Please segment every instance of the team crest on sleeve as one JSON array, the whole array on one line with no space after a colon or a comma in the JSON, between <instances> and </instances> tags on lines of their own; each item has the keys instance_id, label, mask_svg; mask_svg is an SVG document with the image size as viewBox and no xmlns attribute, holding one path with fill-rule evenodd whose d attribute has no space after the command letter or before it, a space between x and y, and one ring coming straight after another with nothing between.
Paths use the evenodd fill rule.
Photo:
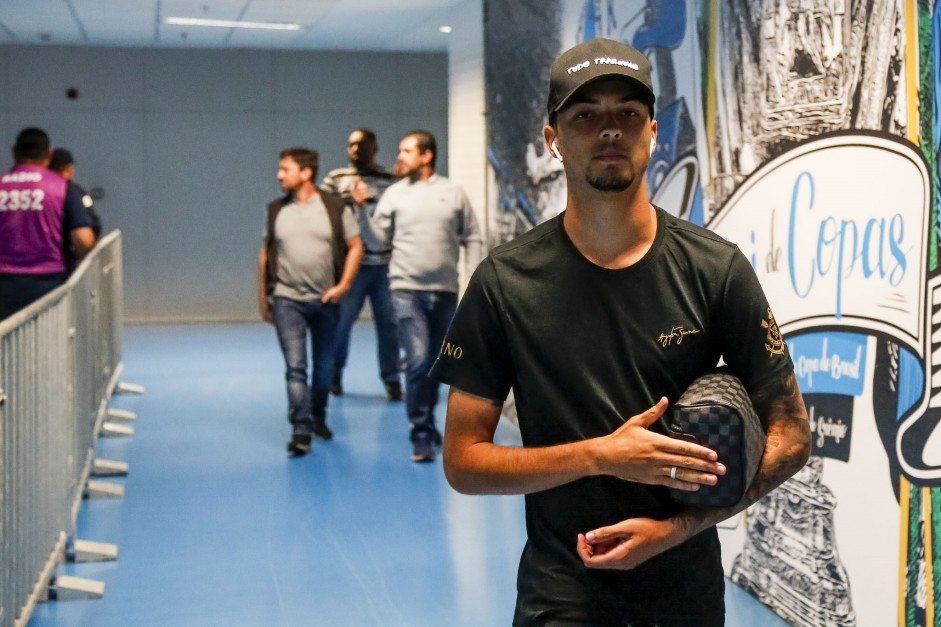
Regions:
<instances>
[{"instance_id":1,"label":"team crest on sleeve","mask_svg":"<svg viewBox=\"0 0 941 627\"><path fill-rule=\"evenodd\" d=\"M767 319L761 322L762 328L766 330L765 347L772 356L785 354L785 346L783 338L770 308L767 309Z\"/></svg>"}]
</instances>

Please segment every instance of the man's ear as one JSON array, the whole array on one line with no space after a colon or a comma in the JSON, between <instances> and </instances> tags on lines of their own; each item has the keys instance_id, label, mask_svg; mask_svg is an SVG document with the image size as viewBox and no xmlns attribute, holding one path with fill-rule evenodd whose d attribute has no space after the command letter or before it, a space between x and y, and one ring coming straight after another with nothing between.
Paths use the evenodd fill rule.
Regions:
<instances>
[{"instance_id":1,"label":"man's ear","mask_svg":"<svg viewBox=\"0 0 941 627\"><path fill-rule=\"evenodd\" d=\"M550 125L546 125L544 128L544 139L547 150L557 158L561 158L556 153L555 145L558 140L558 136L554 127Z\"/></svg>"}]
</instances>

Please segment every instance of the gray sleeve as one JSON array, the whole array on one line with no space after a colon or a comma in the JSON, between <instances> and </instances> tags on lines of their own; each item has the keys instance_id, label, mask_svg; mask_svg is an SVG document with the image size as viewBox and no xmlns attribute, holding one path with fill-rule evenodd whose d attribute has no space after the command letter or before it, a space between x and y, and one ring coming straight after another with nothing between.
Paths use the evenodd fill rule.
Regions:
<instances>
[{"instance_id":1,"label":"gray sleeve","mask_svg":"<svg viewBox=\"0 0 941 627\"><path fill-rule=\"evenodd\" d=\"M468 276L472 274L485 256L485 247L476 216L464 191L460 190L460 197L462 205L462 225L463 229L460 235L461 244L465 249L465 268Z\"/></svg>"},{"instance_id":2,"label":"gray sleeve","mask_svg":"<svg viewBox=\"0 0 941 627\"><path fill-rule=\"evenodd\" d=\"M368 227L374 239L385 248L391 247L391 242L394 230L394 196L387 191L381 197L374 213L372 217L363 222L361 220L361 226Z\"/></svg>"},{"instance_id":3,"label":"gray sleeve","mask_svg":"<svg viewBox=\"0 0 941 627\"><path fill-rule=\"evenodd\" d=\"M342 216L342 222L344 233L346 239L360 235L360 226L353 212L349 207L345 207Z\"/></svg>"}]
</instances>

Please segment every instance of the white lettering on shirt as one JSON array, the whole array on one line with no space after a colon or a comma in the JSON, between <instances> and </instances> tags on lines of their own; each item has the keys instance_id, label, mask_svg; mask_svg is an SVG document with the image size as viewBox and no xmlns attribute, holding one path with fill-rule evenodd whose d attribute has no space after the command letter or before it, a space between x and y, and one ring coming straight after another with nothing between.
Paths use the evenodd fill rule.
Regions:
<instances>
[{"instance_id":1,"label":"white lettering on shirt","mask_svg":"<svg viewBox=\"0 0 941 627\"><path fill-rule=\"evenodd\" d=\"M0 182L5 183L34 182L40 182L42 179L42 174L39 172L22 171L22 172L7 173L0 177Z\"/></svg>"}]
</instances>

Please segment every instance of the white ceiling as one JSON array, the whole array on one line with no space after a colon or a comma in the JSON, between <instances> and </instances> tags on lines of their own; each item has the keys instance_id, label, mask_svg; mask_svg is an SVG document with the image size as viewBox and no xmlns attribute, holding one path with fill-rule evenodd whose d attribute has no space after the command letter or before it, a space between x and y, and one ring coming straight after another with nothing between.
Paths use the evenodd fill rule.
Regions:
<instances>
[{"instance_id":1,"label":"white ceiling","mask_svg":"<svg viewBox=\"0 0 941 627\"><path fill-rule=\"evenodd\" d=\"M449 35L439 32L441 25L460 26L449 22L453 7L464 0L0 0L0 44L102 45L109 46L296 49L301 50L349 50L446 52ZM258 22L293 22L301 25L301 31L276 31L168 25L163 22L168 17L191 17Z\"/></svg>"}]
</instances>

